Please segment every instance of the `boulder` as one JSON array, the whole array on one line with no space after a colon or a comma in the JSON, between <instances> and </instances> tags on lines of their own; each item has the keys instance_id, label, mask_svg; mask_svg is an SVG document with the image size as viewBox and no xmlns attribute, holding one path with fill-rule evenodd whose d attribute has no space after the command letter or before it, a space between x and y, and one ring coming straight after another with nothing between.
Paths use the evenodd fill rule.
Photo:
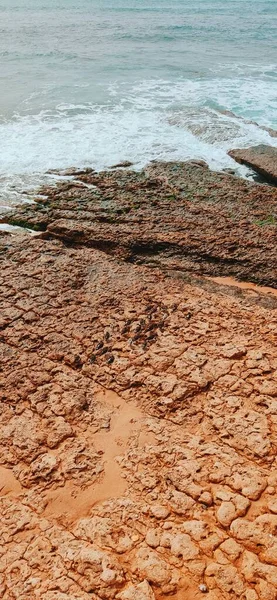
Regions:
<instances>
[{"instance_id":1,"label":"boulder","mask_svg":"<svg viewBox=\"0 0 277 600\"><path fill-rule=\"evenodd\" d=\"M266 145L260 145L244 149L235 149L228 152L229 155L240 164L245 164L253 169L272 183L277 184L277 148Z\"/></svg>"}]
</instances>

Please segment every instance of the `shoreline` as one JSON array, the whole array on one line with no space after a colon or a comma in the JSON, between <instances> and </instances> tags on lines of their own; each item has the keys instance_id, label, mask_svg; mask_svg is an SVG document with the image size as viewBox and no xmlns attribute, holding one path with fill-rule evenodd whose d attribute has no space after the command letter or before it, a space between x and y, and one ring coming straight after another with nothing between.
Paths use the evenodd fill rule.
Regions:
<instances>
[{"instance_id":1,"label":"shoreline","mask_svg":"<svg viewBox=\"0 0 277 600\"><path fill-rule=\"evenodd\" d=\"M69 176L71 180L58 182L55 186L45 186L39 190L35 203L21 206L9 216L1 218L9 225L21 227L41 233L42 237L60 240L74 247L93 247L135 263L160 268L167 272L174 270L181 276L187 272L217 277L227 276L269 287L277 287L275 267L276 241L276 207L277 191L276 187L250 182L227 173L212 171L204 161L172 162L153 162L139 171L132 171L128 162L128 168L114 168L101 172L96 172L92 169L63 171L62 177Z\"/></svg>"},{"instance_id":2,"label":"shoreline","mask_svg":"<svg viewBox=\"0 0 277 600\"><path fill-rule=\"evenodd\" d=\"M132 160L135 170L144 169L151 160L170 161L180 161L205 160L212 171L233 171L234 175L267 184L266 178L262 179L263 169L260 170L260 177L253 168L252 161L244 163L239 160L235 162L231 153L235 151L236 156L245 151L249 145L253 148L258 145L264 145L268 148L276 148L276 132L273 121L269 127L235 114L231 111L212 107L194 107L199 114L196 122L194 113L190 114L190 108L185 106L184 111L180 110L164 113L162 122L156 123L151 137L150 113L146 115L140 114L141 127L137 134L137 147L129 144L136 138L135 132L132 139L121 140L118 149L116 141L121 134L120 128L105 155L102 150L106 143L106 139L94 153L83 154L83 148L87 146L80 136L75 139L70 137L69 146L62 159L59 153L52 155L53 140L47 138L47 132L43 126L40 135L40 148L39 161L32 153L36 145L36 137L31 144L28 135L18 131L19 145L15 160L11 149L15 140L2 149L3 159L6 154L10 159L3 162L0 180L0 195L1 199L0 214L8 209L9 203L13 207L19 202L32 202L36 192L41 186L54 183L46 180L57 173L70 170L67 163L78 165L79 170L86 167L92 167L99 171L108 170L114 159L114 153L109 152L114 144L118 162L124 157ZM63 128L58 135L59 128L56 123L55 149L63 139ZM140 139L141 131L145 124L149 137L147 144ZM87 123L84 134L87 143L92 131ZM30 115L36 126L39 115ZM91 145L95 147L95 141L92 136ZM79 127L84 127L84 123L80 120ZM128 120L125 131L131 126ZM25 145L21 140L25 138ZM78 149L73 151L76 145ZM160 130L161 125L164 129Z\"/></svg>"}]
</instances>

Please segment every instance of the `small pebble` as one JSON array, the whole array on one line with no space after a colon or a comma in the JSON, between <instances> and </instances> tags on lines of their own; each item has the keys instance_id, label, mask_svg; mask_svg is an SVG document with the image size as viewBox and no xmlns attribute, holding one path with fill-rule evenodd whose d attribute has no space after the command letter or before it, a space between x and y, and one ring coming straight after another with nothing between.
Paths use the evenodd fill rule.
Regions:
<instances>
[{"instance_id":1,"label":"small pebble","mask_svg":"<svg viewBox=\"0 0 277 600\"><path fill-rule=\"evenodd\" d=\"M103 355L107 353L109 350L109 348L108 347L104 347L100 350L99 355Z\"/></svg>"},{"instance_id":2,"label":"small pebble","mask_svg":"<svg viewBox=\"0 0 277 600\"><path fill-rule=\"evenodd\" d=\"M107 364L112 364L114 361L114 356L112 355L108 357L107 360Z\"/></svg>"},{"instance_id":3,"label":"small pebble","mask_svg":"<svg viewBox=\"0 0 277 600\"><path fill-rule=\"evenodd\" d=\"M82 366L82 361L79 355L75 355L74 360L74 366L75 368L80 369Z\"/></svg>"},{"instance_id":4,"label":"small pebble","mask_svg":"<svg viewBox=\"0 0 277 600\"><path fill-rule=\"evenodd\" d=\"M96 346L97 347L94 349L99 350L104 346L103 342L99 342Z\"/></svg>"},{"instance_id":5,"label":"small pebble","mask_svg":"<svg viewBox=\"0 0 277 600\"><path fill-rule=\"evenodd\" d=\"M199 586L199 590L203 593L207 593L208 591L208 589L206 585L204 584L200 584Z\"/></svg>"}]
</instances>

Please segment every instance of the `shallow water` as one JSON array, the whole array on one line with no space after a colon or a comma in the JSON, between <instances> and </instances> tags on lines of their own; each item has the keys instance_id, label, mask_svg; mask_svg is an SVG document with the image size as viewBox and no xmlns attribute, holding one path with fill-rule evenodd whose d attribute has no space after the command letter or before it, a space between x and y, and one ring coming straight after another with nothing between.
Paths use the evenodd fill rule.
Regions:
<instances>
[{"instance_id":1,"label":"shallow water","mask_svg":"<svg viewBox=\"0 0 277 600\"><path fill-rule=\"evenodd\" d=\"M180 159L197 158L207 160L213 169L235 166L226 150L263 142L277 145L277 140L259 127L246 122L252 119L260 125L277 127L276 22L277 6L274 0L156 0L79 0L0 0L0 78L1 84L0 107L0 205L5 206L30 198L32 188L46 179L43 173L48 169L72 166L90 166L99 169L128 158L138 167L153 159ZM232 111L244 120L222 114L226 110ZM236 166L243 175L245 168Z\"/></svg>"}]
</instances>

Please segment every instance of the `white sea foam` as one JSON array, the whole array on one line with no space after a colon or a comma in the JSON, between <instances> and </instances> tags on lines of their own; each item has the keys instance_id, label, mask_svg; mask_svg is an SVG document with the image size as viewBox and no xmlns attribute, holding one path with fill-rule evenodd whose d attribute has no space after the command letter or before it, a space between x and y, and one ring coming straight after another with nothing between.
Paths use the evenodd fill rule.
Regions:
<instances>
[{"instance_id":1,"label":"white sea foam","mask_svg":"<svg viewBox=\"0 0 277 600\"><path fill-rule=\"evenodd\" d=\"M35 187L49 182L49 175L45 175L47 170L90 166L98 170L127 159L133 162L138 169L153 159L172 160L204 159L213 170L234 167L243 175L247 170L235 164L227 154L228 149L262 143L277 145L277 139L272 137L257 125L221 113L222 110L232 110L246 119L254 118L264 125L273 125L273 112L276 107L277 85L261 80L219 79L206 80L181 80L174 83L166 81L144 81L128 87L123 84L113 84L107 88L107 102L105 106L85 103L57 105L55 110L45 110L37 114L19 115L0 124L0 193L1 203L11 205L31 198Z\"/></svg>"}]
</instances>

